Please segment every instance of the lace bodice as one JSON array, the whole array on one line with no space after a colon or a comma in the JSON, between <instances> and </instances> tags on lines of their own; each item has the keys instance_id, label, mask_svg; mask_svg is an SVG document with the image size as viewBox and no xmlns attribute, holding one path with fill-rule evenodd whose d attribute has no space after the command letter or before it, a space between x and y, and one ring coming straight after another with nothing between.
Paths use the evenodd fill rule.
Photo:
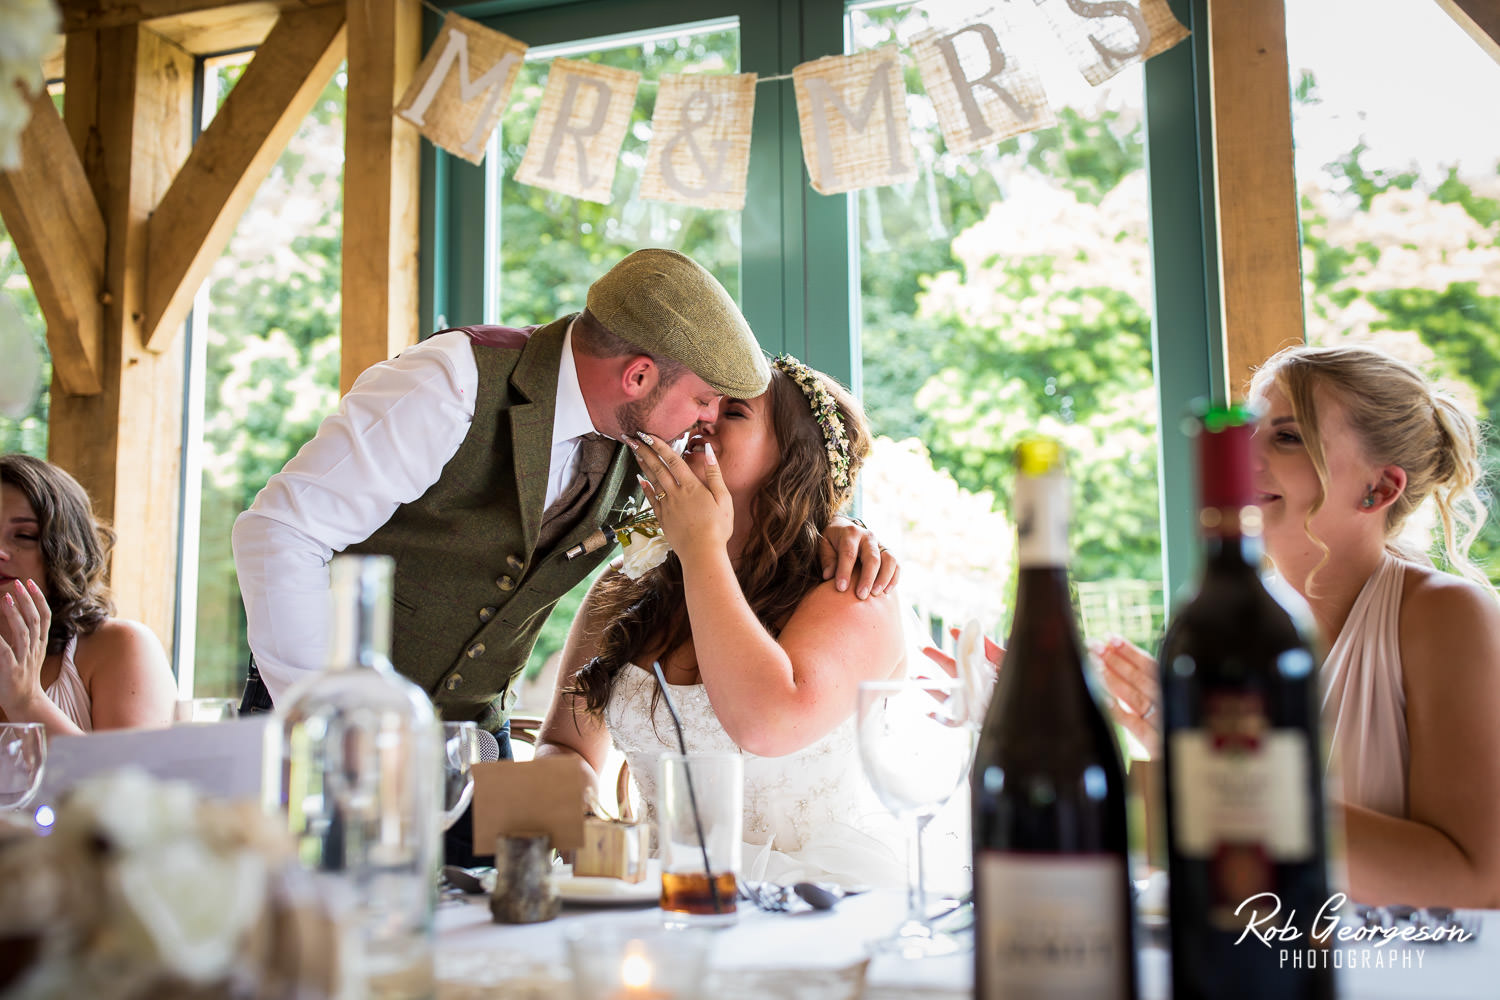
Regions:
<instances>
[{"instance_id":1,"label":"lace bodice","mask_svg":"<svg viewBox=\"0 0 1500 1000\"><path fill-rule=\"evenodd\" d=\"M776 759L744 753L744 876L782 881L798 877L887 885L901 885L905 874L900 830L874 797L860 769L853 714L824 737L800 751ZM652 715L655 676L630 664L618 674L604 714L611 736L627 760L649 817L654 823L658 754L677 749L675 728L665 704L659 700ZM684 740L690 752L741 752L720 723L702 685L670 685L672 698L682 718Z\"/></svg>"}]
</instances>

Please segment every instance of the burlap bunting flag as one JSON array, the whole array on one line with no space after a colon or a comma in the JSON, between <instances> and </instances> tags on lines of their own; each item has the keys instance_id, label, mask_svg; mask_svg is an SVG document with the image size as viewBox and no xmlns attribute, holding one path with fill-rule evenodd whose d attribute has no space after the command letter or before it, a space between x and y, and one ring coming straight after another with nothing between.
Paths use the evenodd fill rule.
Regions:
<instances>
[{"instance_id":1,"label":"burlap bunting flag","mask_svg":"<svg viewBox=\"0 0 1500 1000\"><path fill-rule=\"evenodd\" d=\"M1040 78L1019 62L1013 49L1004 48L1004 40L1012 37L1003 23L976 22L954 30L924 32L910 43L924 86L931 99L948 149L955 153L966 153L997 143L1013 135L1057 124Z\"/></svg>"},{"instance_id":2,"label":"burlap bunting flag","mask_svg":"<svg viewBox=\"0 0 1500 1000\"><path fill-rule=\"evenodd\" d=\"M830 195L869 186L888 185L914 180L918 175L908 130L905 89L898 46L888 45L851 55L826 57L794 67L793 74L804 160L815 191Z\"/></svg>"},{"instance_id":3,"label":"burlap bunting flag","mask_svg":"<svg viewBox=\"0 0 1500 1000\"><path fill-rule=\"evenodd\" d=\"M528 46L520 41L450 12L395 112L414 125L435 144L477 165L483 160L487 144L505 108Z\"/></svg>"},{"instance_id":4,"label":"burlap bunting flag","mask_svg":"<svg viewBox=\"0 0 1500 1000\"><path fill-rule=\"evenodd\" d=\"M642 199L677 203L707 208L740 210L744 207L756 82L756 74L731 75L665 75L660 79L653 118L653 129L640 191Z\"/></svg>"},{"instance_id":5,"label":"burlap bunting flag","mask_svg":"<svg viewBox=\"0 0 1500 1000\"><path fill-rule=\"evenodd\" d=\"M1187 29L1176 20L1165 0L1140 0L1139 4L1119 3L1091 5L1087 14L1075 13L1068 0L1036 0L1077 66L1090 83L1097 86L1126 67L1163 52L1188 36Z\"/></svg>"},{"instance_id":6,"label":"burlap bunting flag","mask_svg":"<svg viewBox=\"0 0 1500 1000\"><path fill-rule=\"evenodd\" d=\"M641 74L588 62L558 58L552 63L542 101L526 152L514 179L519 182L552 190L578 198L608 204L620 149L628 129Z\"/></svg>"}]
</instances>

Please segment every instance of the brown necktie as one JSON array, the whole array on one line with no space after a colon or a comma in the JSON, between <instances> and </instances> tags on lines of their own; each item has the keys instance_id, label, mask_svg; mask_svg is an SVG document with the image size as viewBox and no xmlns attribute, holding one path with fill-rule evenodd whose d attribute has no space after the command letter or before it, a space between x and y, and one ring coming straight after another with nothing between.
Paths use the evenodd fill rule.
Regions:
<instances>
[{"instance_id":1,"label":"brown necktie","mask_svg":"<svg viewBox=\"0 0 1500 1000\"><path fill-rule=\"evenodd\" d=\"M572 528L591 500L607 472L614 454L616 442L600 434L592 433L583 436L572 478L544 513L538 537L538 550L549 549Z\"/></svg>"}]
</instances>

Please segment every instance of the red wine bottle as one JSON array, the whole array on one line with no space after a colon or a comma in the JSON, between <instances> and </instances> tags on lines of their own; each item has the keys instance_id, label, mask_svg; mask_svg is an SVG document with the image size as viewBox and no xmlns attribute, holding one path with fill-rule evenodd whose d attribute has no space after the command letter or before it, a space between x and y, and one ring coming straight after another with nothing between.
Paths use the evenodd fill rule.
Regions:
<instances>
[{"instance_id":1,"label":"red wine bottle","mask_svg":"<svg viewBox=\"0 0 1500 1000\"><path fill-rule=\"evenodd\" d=\"M1173 995L1176 1000L1231 1000L1274 997L1296 1000L1333 997L1335 988L1324 945L1314 937L1318 915L1328 902L1327 852L1317 686L1318 656L1296 620L1263 585L1260 574L1260 510L1253 505L1252 416L1240 406L1208 410L1199 433L1200 517L1205 563L1196 595L1173 617L1159 654L1166 791ZM1262 933L1274 927L1280 936L1268 944Z\"/></svg>"},{"instance_id":2,"label":"red wine bottle","mask_svg":"<svg viewBox=\"0 0 1500 1000\"><path fill-rule=\"evenodd\" d=\"M1020 445L1014 503L1020 566L1014 619L995 694L985 720L971 778L976 928L975 977L977 1000L1062 998L1128 1000L1137 996L1128 856L1124 773L1115 731L1107 720L1091 682L1072 607L1067 573L1069 485L1056 442L1035 439Z\"/></svg>"}]
</instances>

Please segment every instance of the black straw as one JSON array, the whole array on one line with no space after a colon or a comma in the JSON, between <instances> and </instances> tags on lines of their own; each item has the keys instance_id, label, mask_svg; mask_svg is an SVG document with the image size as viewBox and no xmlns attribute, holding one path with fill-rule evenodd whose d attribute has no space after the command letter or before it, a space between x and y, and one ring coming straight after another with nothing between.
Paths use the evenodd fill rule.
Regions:
<instances>
[{"instance_id":1,"label":"black straw","mask_svg":"<svg viewBox=\"0 0 1500 1000\"><path fill-rule=\"evenodd\" d=\"M668 689L659 660L655 660L652 666L662 695L674 725L680 751L684 758L684 776L697 837L701 851L714 913L724 912L706 847L706 841L691 775L691 770L680 717Z\"/></svg>"}]
</instances>

